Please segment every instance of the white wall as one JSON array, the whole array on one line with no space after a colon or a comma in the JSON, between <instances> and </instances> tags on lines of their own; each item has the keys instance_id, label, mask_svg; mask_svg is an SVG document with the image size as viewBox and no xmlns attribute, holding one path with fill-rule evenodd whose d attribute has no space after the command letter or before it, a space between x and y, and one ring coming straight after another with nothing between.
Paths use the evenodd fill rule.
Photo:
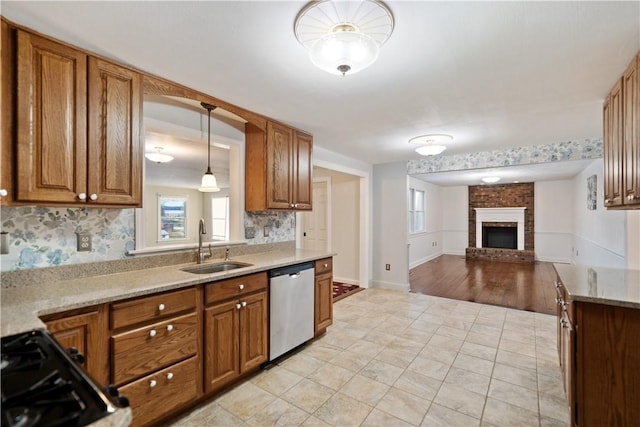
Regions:
<instances>
[{"instance_id":1,"label":"white wall","mask_svg":"<svg viewBox=\"0 0 640 427\"><path fill-rule=\"evenodd\" d=\"M456 186L454 187L442 187L441 191L442 213L442 252L446 254L457 255L465 255L465 250L468 246L468 186Z\"/></svg>"},{"instance_id":2,"label":"white wall","mask_svg":"<svg viewBox=\"0 0 640 427\"><path fill-rule=\"evenodd\" d=\"M556 181L540 181L535 183L534 214L534 239L535 259L541 261L570 263L572 259L573 231L575 184L573 180L560 180ZM586 183L585 181L584 201L583 205L586 206Z\"/></svg>"},{"instance_id":3,"label":"white wall","mask_svg":"<svg viewBox=\"0 0 640 427\"><path fill-rule=\"evenodd\" d=\"M373 226L372 241L373 264L372 269L372 286L404 290L409 290L408 272L407 205L407 187L408 177L406 171L406 162L373 165L373 199L372 222ZM384 264L390 264L390 270L386 272Z\"/></svg>"},{"instance_id":4,"label":"white wall","mask_svg":"<svg viewBox=\"0 0 640 427\"><path fill-rule=\"evenodd\" d=\"M442 187L422 181L413 177L409 176L407 192L407 198L409 197L408 188L414 188L425 192L425 216L426 226L424 232L417 233L408 235L409 249L409 267L413 268L421 264L437 257L442 254L442 210L441 193ZM404 206L409 206L406 202Z\"/></svg>"},{"instance_id":5,"label":"white wall","mask_svg":"<svg viewBox=\"0 0 640 427\"><path fill-rule=\"evenodd\" d=\"M574 178L574 221L573 262L579 265L619 268L627 268L626 253L627 248L626 211L605 210L603 203L603 159L596 160L582 172ZM587 178L595 173L597 177L597 210L587 210Z\"/></svg>"}]
</instances>

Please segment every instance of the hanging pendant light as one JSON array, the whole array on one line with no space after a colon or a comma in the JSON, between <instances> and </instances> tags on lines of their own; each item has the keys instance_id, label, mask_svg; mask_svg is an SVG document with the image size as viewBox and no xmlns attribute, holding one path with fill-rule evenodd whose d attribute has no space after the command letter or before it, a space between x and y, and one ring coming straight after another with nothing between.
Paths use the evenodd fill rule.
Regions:
<instances>
[{"instance_id":1,"label":"hanging pendant light","mask_svg":"<svg viewBox=\"0 0 640 427\"><path fill-rule=\"evenodd\" d=\"M201 187L197 189L202 192L217 192L221 190L217 185L217 181L214 175L211 170L210 163L210 150L211 144L210 140L211 136L211 111L217 107L201 101L201 106L208 110L208 141L207 145L208 149L208 164L207 169L202 178Z\"/></svg>"}]
</instances>

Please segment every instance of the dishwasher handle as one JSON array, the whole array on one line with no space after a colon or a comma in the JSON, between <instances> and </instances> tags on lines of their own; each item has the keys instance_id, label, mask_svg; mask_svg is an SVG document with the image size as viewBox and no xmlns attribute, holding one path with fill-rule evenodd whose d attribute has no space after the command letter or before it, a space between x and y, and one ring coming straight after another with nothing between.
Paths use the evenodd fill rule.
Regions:
<instances>
[{"instance_id":1,"label":"dishwasher handle","mask_svg":"<svg viewBox=\"0 0 640 427\"><path fill-rule=\"evenodd\" d=\"M309 269L314 269L314 262L305 262L307 263L298 264L271 270L269 272L269 277L272 278L287 275L291 277L291 278L295 278L299 277L302 272Z\"/></svg>"}]
</instances>

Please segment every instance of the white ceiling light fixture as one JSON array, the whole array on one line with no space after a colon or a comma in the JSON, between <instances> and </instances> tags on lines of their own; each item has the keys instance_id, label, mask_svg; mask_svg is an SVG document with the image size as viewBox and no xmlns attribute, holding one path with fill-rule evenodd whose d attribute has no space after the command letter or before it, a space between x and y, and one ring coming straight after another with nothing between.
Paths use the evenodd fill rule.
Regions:
<instances>
[{"instance_id":1,"label":"white ceiling light fixture","mask_svg":"<svg viewBox=\"0 0 640 427\"><path fill-rule=\"evenodd\" d=\"M487 177L482 177L481 180L485 183L495 183L499 181L500 181L501 178L496 176L485 176Z\"/></svg>"},{"instance_id":2,"label":"white ceiling light fixture","mask_svg":"<svg viewBox=\"0 0 640 427\"><path fill-rule=\"evenodd\" d=\"M166 163L171 161L175 158L172 156L167 154L163 154L162 151L164 147L157 146L153 148L157 151L144 154L147 159L156 163Z\"/></svg>"},{"instance_id":3,"label":"white ceiling light fixture","mask_svg":"<svg viewBox=\"0 0 640 427\"><path fill-rule=\"evenodd\" d=\"M208 151L208 165L207 169L202 178L201 187L197 189L202 192L217 192L221 190L217 185L217 181L214 175L211 170L210 164L211 154L211 140L210 142L211 134L211 111L217 107L201 101L201 106L208 110L208 141L207 145Z\"/></svg>"},{"instance_id":4,"label":"white ceiling light fixture","mask_svg":"<svg viewBox=\"0 0 640 427\"><path fill-rule=\"evenodd\" d=\"M383 2L376 0L345 1L341 0L317 0L309 3L301 10L295 20L294 29L296 37L301 44L309 50L309 57L313 64L329 73L343 76L356 73L368 67L375 62L379 54L379 48L387 41L394 29L394 19L390 10Z\"/></svg>"},{"instance_id":5,"label":"white ceiling light fixture","mask_svg":"<svg viewBox=\"0 0 640 427\"><path fill-rule=\"evenodd\" d=\"M414 144L418 144L422 145L415 150L419 155L430 156L441 154L447 147L442 143L449 142L454 139L451 135L443 134L429 134L415 137L410 139L409 143Z\"/></svg>"}]
</instances>

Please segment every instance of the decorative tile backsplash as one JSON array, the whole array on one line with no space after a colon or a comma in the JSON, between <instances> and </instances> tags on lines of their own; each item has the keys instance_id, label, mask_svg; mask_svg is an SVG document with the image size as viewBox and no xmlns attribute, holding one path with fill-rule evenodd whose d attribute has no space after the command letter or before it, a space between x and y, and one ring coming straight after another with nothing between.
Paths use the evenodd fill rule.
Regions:
<instances>
[{"instance_id":1,"label":"decorative tile backsplash","mask_svg":"<svg viewBox=\"0 0 640 427\"><path fill-rule=\"evenodd\" d=\"M134 249L135 232L134 209L66 208L35 207L1 207L1 231L8 233L9 253L0 256L0 271L17 270L123 259L127 257L127 251ZM248 244L276 243L295 240L295 212L246 212L245 217L245 228L252 227L255 231L255 237L247 240ZM89 232L91 236L92 251L88 252L77 252L77 232ZM265 227L268 231L268 236L264 235Z\"/></svg>"},{"instance_id":2,"label":"decorative tile backsplash","mask_svg":"<svg viewBox=\"0 0 640 427\"><path fill-rule=\"evenodd\" d=\"M432 156L417 160L410 160L407 164L407 174L418 174L473 169L531 164L576 160L603 158L603 146L602 139L587 139L579 141L568 141L542 145L519 147L482 152L447 156Z\"/></svg>"},{"instance_id":3,"label":"decorative tile backsplash","mask_svg":"<svg viewBox=\"0 0 640 427\"><path fill-rule=\"evenodd\" d=\"M119 259L124 258L127 251L134 248L134 209L65 208L26 207L1 207L2 232L9 232L9 254L0 255L1 271L44 267ZM77 252L77 239L75 234L79 232L90 232L93 249L89 252Z\"/></svg>"},{"instance_id":4,"label":"decorative tile backsplash","mask_svg":"<svg viewBox=\"0 0 640 427\"><path fill-rule=\"evenodd\" d=\"M249 244L258 244L279 242L295 240L295 227L296 225L294 212L245 212L245 219L244 223L245 231L245 237ZM248 235L253 232L254 237L248 239ZM265 229L267 230L268 236L265 236Z\"/></svg>"}]
</instances>

